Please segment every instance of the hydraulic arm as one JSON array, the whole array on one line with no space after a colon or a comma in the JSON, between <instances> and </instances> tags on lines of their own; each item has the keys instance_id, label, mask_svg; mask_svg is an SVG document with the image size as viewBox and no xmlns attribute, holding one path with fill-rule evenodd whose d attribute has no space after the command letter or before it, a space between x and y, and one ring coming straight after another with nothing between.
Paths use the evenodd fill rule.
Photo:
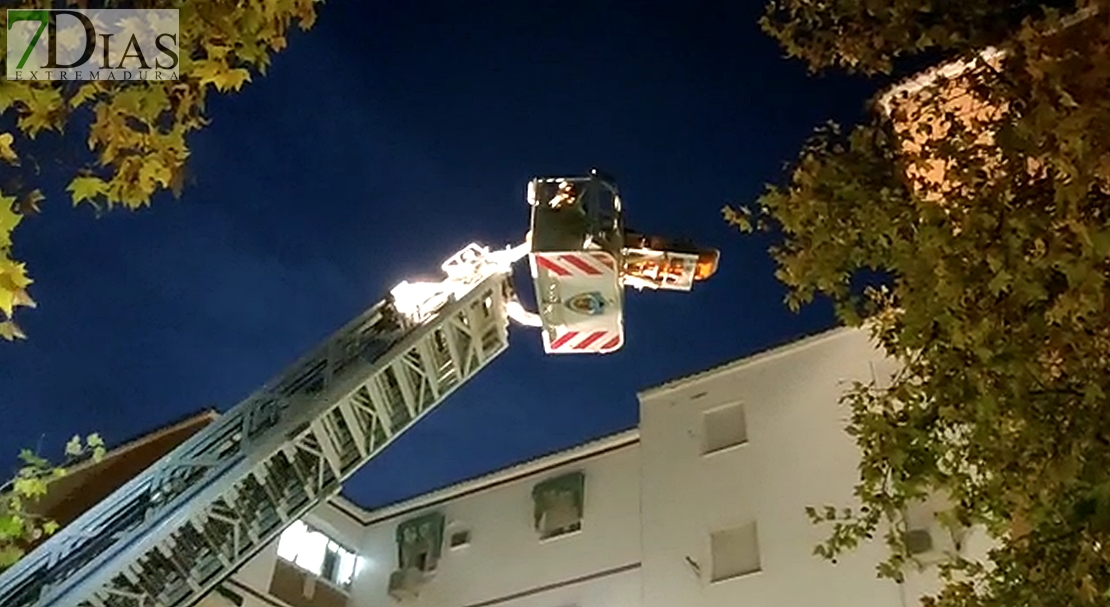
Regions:
<instances>
[{"instance_id":1,"label":"hydraulic arm","mask_svg":"<svg viewBox=\"0 0 1110 607\"><path fill-rule=\"evenodd\" d=\"M684 290L715 272L718 252L625 232L615 185L595 172L586 178L536 179L529 188L534 220L527 244L496 251L472 243L441 265L445 276L440 282L403 283L292 366L64 528L0 576L0 607L191 607L276 537L290 524L340 490L343 482L400 434L459 388L507 348L509 318L542 328L547 352L604 353L623 345L623 286ZM540 312L525 312L511 285L511 264L528 255Z\"/></svg>"}]
</instances>

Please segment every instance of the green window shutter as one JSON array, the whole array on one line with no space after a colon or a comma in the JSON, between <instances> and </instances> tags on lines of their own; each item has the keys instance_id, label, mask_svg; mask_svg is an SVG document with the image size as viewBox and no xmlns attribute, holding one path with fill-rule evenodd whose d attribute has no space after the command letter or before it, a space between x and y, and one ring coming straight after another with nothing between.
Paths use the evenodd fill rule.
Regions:
<instances>
[{"instance_id":1,"label":"green window shutter","mask_svg":"<svg viewBox=\"0 0 1110 607\"><path fill-rule=\"evenodd\" d=\"M570 496L579 518L584 516L584 472L578 471L549 479L535 485L532 492L534 503L534 526L538 530L544 513L561 497Z\"/></svg>"},{"instance_id":2,"label":"green window shutter","mask_svg":"<svg viewBox=\"0 0 1110 607\"><path fill-rule=\"evenodd\" d=\"M416 561L421 554L425 555L425 569L433 568L440 556L442 547L445 521L443 513L433 512L406 521L398 525L396 532L396 539L398 546L398 562L401 569L419 566Z\"/></svg>"}]
</instances>

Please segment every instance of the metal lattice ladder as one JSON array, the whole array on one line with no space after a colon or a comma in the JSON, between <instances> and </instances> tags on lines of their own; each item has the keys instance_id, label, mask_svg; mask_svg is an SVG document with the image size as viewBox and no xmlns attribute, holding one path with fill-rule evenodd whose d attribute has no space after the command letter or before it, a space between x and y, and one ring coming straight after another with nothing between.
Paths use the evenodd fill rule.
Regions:
<instances>
[{"instance_id":1,"label":"metal lattice ladder","mask_svg":"<svg viewBox=\"0 0 1110 607\"><path fill-rule=\"evenodd\" d=\"M0 576L0 605L7 607L187 607L193 605L280 534L291 523L340 490L341 483L509 346L506 295L510 291L507 272L476 272L421 323L399 316L388 299L369 309L288 370L105 499Z\"/></svg>"}]
</instances>

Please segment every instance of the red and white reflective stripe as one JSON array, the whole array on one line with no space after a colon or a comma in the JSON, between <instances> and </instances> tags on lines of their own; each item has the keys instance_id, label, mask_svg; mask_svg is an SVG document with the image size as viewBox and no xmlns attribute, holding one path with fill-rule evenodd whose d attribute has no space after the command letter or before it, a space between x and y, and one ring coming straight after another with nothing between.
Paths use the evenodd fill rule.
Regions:
<instances>
[{"instance_id":1,"label":"red and white reflective stripe","mask_svg":"<svg viewBox=\"0 0 1110 607\"><path fill-rule=\"evenodd\" d=\"M574 275L585 276L600 276L605 273L611 273L615 269L612 257L604 253L564 253L562 254L546 255L536 254L535 258L537 265L560 277L565 277Z\"/></svg>"},{"instance_id":2,"label":"red and white reflective stripe","mask_svg":"<svg viewBox=\"0 0 1110 607\"><path fill-rule=\"evenodd\" d=\"M605 351L618 347L621 342L621 335L610 331L598 330L596 331L569 331L561 335L549 344L549 350L554 351Z\"/></svg>"},{"instance_id":3,"label":"red and white reflective stripe","mask_svg":"<svg viewBox=\"0 0 1110 607\"><path fill-rule=\"evenodd\" d=\"M591 256L595 259L600 262L606 267L610 270L615 270L615 262L612 256L606 253L592 253Z\"/></svg>"}]
</instances>

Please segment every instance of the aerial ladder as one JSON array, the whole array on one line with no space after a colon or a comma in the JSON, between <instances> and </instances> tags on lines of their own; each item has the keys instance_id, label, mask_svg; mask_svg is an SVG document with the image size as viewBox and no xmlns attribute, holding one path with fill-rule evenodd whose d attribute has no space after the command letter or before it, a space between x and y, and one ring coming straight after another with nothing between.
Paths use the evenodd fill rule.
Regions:
<instances>
[{"instance_id":1,"label":"aerial ladder","mask_svg":"<svg viewBox=\"0 0 1110 607\"><path fill-rule=\"evenodd\" d=\"M192 607L300 517L339 492L345 480L507 349L509 320L540 329L547 354L604 354L623 346L623 287L687 291L716 272L719 251L626 230L616 182L595 170L584 176L533 179L528 187L532 226L523 245L497 250L471 243L442 263L443 279L437 282L401 282L390 293L269 382L38 546L0 577L0 607ZM527 311L512 286L512 264L528 257L538 310Z\"/></svg>"}]
</instances>

